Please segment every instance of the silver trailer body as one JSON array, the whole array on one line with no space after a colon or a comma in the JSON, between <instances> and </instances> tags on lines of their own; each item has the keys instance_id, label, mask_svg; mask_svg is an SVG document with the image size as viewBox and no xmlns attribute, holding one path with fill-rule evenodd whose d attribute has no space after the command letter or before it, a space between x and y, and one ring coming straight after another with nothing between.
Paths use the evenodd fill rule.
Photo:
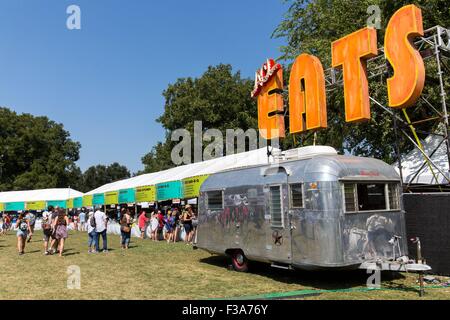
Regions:
<instances>
[{"instance_id":1,"label":"silver trailer body","mask_svg":"<svg viewBox=\"0 0 450 320\"><path fill-rule=\"evenodd\" d=\"M304 159L283 161L275 165L258 166L213 174L202 184L199 200L199 220L196 243L197 247L212 253L227 254L232 250L241 249L248 259L303 269L340 268L372 268L375 263L383 269L396 269L398 257L407 257L407 244L404 213L401 202L400 178L393 168L380 160L340 155L319 155Z\"/></svg>"}]
</instances>

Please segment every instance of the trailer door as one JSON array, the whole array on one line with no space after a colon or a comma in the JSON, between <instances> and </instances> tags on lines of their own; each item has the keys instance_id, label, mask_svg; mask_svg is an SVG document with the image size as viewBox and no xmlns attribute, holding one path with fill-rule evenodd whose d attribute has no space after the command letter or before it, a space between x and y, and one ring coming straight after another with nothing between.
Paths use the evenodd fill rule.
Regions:
<instances>
[{"instance_id":1,"label":"trailer door","mask_svg":"<svg viewBox=\"0 0 450 320\"><path fill-rule=\"evenodd\" d=\"M266 211L265 216L266 226L266 255L268 259L273 262L287 263L291 263L291 245L290 224L288 218L288 205L287 182L287 174L283 167L278 167L275 172L266 171L265 176L266 182L264 188L266 200Z\"/></svg>"}]
</instances>

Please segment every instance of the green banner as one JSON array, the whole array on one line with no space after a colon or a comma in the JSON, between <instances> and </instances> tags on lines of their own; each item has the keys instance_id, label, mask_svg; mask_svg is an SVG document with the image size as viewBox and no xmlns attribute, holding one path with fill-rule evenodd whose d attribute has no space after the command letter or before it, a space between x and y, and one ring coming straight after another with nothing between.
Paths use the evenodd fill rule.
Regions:
<instances>
[{"instance_id":1,"label":"green banner","mask_svg":"<svg viewBox=\"0 0 450 320\"><path fill-rule=\"evenodd\" d=\"M183 194L182 193L182 182L180 181L170 181L172 182L160 183L162 184L157 184L157 197L158 201L161 201L173 199L178 199L182 198Z\"/></svg>"},{"instance_id":2,"label":"green banner","mask_svg":"<svg viewBox=\"0 0 450 320\"><path fill-rule=\"evenodd\" d=\"M26 209L29 210L44 210L46 207L46 201L36 201L32 202L27 202L26 205Z\"/></svg>"},{"instance_id":3,"label":"green banner","mask_svg":"<svg viewBox=\"0 0 450 320\"><path fill-rule=\"evenodd\" d=\"M95 205L103 205L105 202L105 197L103 193L99 193L101 194L94 194L93 197L92 204Z\"/></svg>"},{"instance_id":4,"label":"green banner","mask_svg":"<svg viewBox=\"0 0 450 320\"><path fill-rule=\"evenodd\" d=\"M109 192L105 193L105 204L108 205L116 204L120 203L118 201L119 192L117 191L112 191L114 192Z\"/></svg>"},{"instance_id":5,"label":"green banner","mask_svg":"<svg viewBox=\"0 0 450 320\"><path fill-rule=\"evenodd\" d=\"M205 180L210 176L208 175L200 175L202 176L197 176L189 178L184 179L182 180L183 184L183 198L187 199L191 198L195 198L199 196L201 186Z\"/></svg>"},{"instance_id":6,"label":"green banner","mask_svg":"<svg viewBox=\"0 0 450 320\"><path fill-rule=\"evenodd\" d=\"M78 197L73 199L73 204L74 208L79 208L83 207L83 199L82 197Z\"/></svg>"},{"instance_id":7,"label":"green banner","mask_svg":"<svg viewBox=\"0 0 450 320\"><path fill-rule=\"evenodd\" d=\"M93 203L93 196L91 195L86 195L82 197L82 205L85 207L92 207Z\"/></svg>"},{"instance_id":8,"label":"green banner","mask_svg":"<svg viewBox=\"0 0 450 320\"><path fill-rule=\"evenodd\" d=\"M136 188L136 194L135 199L137 203L144 202L155 202L156 200L156 187L154 186L143 186L145 187L140 187Z\"/></svg>"},{"instance_id":9,"label":"green banner","mask_svg":"<svg viewBox=\"0 0 450 320\"><path fill-rule=\"evenodd\" d=\"M52 206L56 208L57 207L65 209L67 204L65 200L54 200L52 201L47 201L47 206Z\"/></svg>"},{"instance_id":10,"label":"green banner","mask_svg":"<svg viewBox=\"0 0 450 320\"><path fill-rule=\"evenodd\" d=\"M118 203L122 204L125 203L134 203L135 201L135 189L131 188L132 189L123 189L119 191Z\"/></svg>"},{"instance_id":11,"label":"green banner","mask_svg":"<svg viewBox=\"0 0 450 320\"><path fill-rule=\"evenodd\" d=\"M23 202L12 202L10 203L5 203L5 211L20 211L25 210L25 203Z\"/></svg>"}]
</instances>

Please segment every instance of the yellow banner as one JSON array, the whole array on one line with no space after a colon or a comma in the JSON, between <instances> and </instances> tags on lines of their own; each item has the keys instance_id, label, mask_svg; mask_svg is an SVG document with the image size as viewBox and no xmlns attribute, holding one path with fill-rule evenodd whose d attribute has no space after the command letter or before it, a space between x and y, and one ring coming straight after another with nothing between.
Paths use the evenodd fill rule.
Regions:
<instances>
[{"instance_id":1,"label":"yellow banner","mask_svg":"<svg viewBox=\"0 0 450 320\"><path fill-rule=\"evenodd\" d=\"M4 204L2 203L0 203L0 211L4 211Z\"/></svg>"},{"instance_id":2,"label":"yellow banner","mask_svg":"<svg viewBox=\"0 0 450 320\"><path fill-rule=\"evenodd\" d=\"M26 202L26 209L29 210L44 210L46 207L46 201L35 201L33 202Z\"/></svg>"},{"instance_id":3,"label":"yellow banner","mask_svg":"<svg viewBox=\"0 0 450 320\"><path fill-rule=\"evenodd\" d=\"M199 176L183 179L183 198L187 199L191 198L195 198L199 196L200 188L203 183L209 176L210 175L203 175Z\"/></svg>"},{"instance_id":4,"label":"yellow banner","mask_svg":"<svg viewBox=\"0 0 450 320\"><path fill-rule=\"evenodd\" d=\"M74 209L74 199L72 198L73 199L68 199L66 202L66 208L72 209L73 207Z\"/></svg>"},{"instance_id":5,"label":"yellow banner","mask_svg":"<svg viewBox=\"0 0 450 320\"><path fill-rule=\"evenodd\" d=\"M84 207L91 207L92 205L93 195L85 195L84 197L83 195L83 200L82 202Z\"/></svg>"},{"instance_id":6,"label":"yellow banner","mask_svg":"<svg viewBox=\"0 0 450 320\"><path fill-rule=\"evenodd\" d=\"M156 187L154 186L143 186L145 187L140 187L136 188L135 199L136 203L145 202L155 202L156 200Z\"/></svg>"},{"instance_id":7,"label":"yellow banner","mask_svg":"<svg viewBox=\"0 0 450 320\"><path fill-rule=\"evenodd\" d=\"M112 191L114 192L109 192L105 193L105 205L107 205L118 204L118 200L119 192L117 191Z\"/></svg>"}]
</instances>

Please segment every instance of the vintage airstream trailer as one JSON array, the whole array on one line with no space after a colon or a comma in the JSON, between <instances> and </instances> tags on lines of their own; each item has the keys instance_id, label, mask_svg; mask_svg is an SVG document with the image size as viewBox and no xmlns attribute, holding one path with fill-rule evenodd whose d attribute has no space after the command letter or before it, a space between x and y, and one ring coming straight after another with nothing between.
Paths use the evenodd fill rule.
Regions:
<instances>
[{"instance_id":1,"label":"vintage airstream trailer","mask_svg":"<svg viewBox=\"0 0 450 320\"><path fill-rule=\"evenodd\" d=\"M199 201L199 221L195 246L214 254L225 254L231 256L234 269L246 272L248 259L271 263L273 267L307 269L340 268L344 269L361 268L404 271L408 269L407 242L405 227L405 214L402 208L400 182L399 176L391 166L377 159L338 155L334 148L319 146L290 150L279 155L280 160L265 165L220 172L210 176L201 187Z\"/></svg>"}]
</instances>

